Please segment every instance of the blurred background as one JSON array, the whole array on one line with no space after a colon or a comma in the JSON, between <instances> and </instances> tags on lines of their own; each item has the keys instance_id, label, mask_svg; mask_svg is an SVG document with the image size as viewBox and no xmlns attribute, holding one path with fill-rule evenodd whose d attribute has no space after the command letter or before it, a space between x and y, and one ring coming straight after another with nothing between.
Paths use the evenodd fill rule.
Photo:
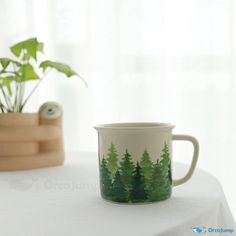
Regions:
<instances>
[{"instance_id":1,"label":"blurred background","mask_svg":"<svg viewBox=\"0 0 236 236\"><path fill-rule=\"evenodd\" d=\"M51 73L42 84L27 107L26 111L37 111L39 106L44 102L50 100L60 101L64 108L64 120L65 142L67 151L95 152L97 148L97 137L93 126L98 123L137 121L162 121L176 124L175 133L184 133L196 136L199 140L201 147L199 162L198 166L216 176L222 184L231 208L236 218L236 194L235 185L236 173L235 169L236 163L236 74L236 20L235 16L236 6L233 0L89 0L0 0L0 57L10 56L9 46L21 40L36 36L41 41L45 43L46 58L68 63L88 81L88 88L77 78L65 78L61 75ZM192 147L185 143L174 144L175 160L190 163Z\"/></svg>"}]
</instances>

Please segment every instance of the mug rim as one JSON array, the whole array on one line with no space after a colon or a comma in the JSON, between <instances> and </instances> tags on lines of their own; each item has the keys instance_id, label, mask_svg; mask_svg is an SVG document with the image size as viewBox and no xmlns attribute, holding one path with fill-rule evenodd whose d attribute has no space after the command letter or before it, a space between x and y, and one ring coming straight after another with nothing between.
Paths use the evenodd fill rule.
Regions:
<instances>
[{"instance_id":1,"label":"mug rim","mask_svg":"<svg viewBox=\"0 0 236 236\"><path fill-rule=\"evenodd\" d=\"M158 129L169 128L171 129L175 127L175 125L169 123L157 122L122 122L120 123L108 123L95 125L94 128L97 130L106 130L110 129L121 130L125 130L130 129L128 130L153 129Z\"/></svg>"}]
</instances>

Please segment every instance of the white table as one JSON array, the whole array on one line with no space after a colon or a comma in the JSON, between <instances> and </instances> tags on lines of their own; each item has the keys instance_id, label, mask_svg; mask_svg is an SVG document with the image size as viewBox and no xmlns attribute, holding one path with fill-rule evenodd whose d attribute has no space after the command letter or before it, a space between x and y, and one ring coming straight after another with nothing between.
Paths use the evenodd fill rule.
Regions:
<instances>
[{"instance_id":1,"label":"white table","mask_svg":"<svg viewBox=\"0 0 236 236\"><path fill-rule=\"evenodd\" d=\"M98 166L97 155L85 153L83 154L73 154L67 155L67 160L64 166L29 171L5 172L0 172L0 236L102 236L152 236L156 235L167 236L187 236L196 235L192 231L192 227L197 226L202 226L214 228L228 228L236 230L235 223L227 204L221 187L219 183L215 178L203 171L197 170L194 176L187 184L174 188L172 198L168 200L154 204L138 205L128 205L114 204L100 199L98 173ZM187 167L182 164L176 164L174 175L177 176L182 175ZM203 235L234 235L235 233L228 233L222 234L207 233Z\"/></svg>"}]
</instances>

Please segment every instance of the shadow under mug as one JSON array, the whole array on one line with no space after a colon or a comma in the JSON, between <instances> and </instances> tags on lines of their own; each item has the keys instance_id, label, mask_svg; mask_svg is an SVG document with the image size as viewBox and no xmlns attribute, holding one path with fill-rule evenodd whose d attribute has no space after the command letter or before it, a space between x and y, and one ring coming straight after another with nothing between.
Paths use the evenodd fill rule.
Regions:
<instances>
[{"instance_id":1,"label":"shadow under mug","mask_svg":"<svg viewBox=\"0 0 236 236\"><path fill-rule=\"evenodd\" d=\"M170 124L162 123L115 123L111 124L106 124L98 125L94 127L98 132L98 149L100 180L100 186L101 194L104 199L116 202L129 203L144 203L160 201L167 199L171 196L172 186L176 186L184 183L190 179L194 171L198 159L199 149L199 145L197 139L192 136L186 135L173 135L172 131L175 126ZM172 180L172 140L182 140L191 142L194 148L192 160L189 170L185 176L176 180Z\"/></svg>"}]
</instances>

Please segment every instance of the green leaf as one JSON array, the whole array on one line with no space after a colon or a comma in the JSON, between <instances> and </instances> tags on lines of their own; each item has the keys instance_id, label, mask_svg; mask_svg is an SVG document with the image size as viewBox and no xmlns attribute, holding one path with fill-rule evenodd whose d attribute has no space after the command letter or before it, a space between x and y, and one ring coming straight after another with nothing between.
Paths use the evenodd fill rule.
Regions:
<instances>
[{"instance_id":1,"label":"green leaf","mask_svg":"<svg viewBox=\"0 0 236 236\"><path fill-rule=\"evenodd\" d=\"M31 80L35 80L39 79L39 77L35 71L34 70L33 66L29 64L25 64L21 66L20 70L21 78L21 82L23 82Z\"/></svg>"},{"instance_id":2,"label":"green leaf","mask_svg":"<svg viewBox=\"0 0 236 236\"><path fill-rule=\"evenodd\" d=\"M6 69L10 62L10 61L5 58L1 58L0 61L1 64L4 70Z\"/></svg>"},{"instance_id":3,"label":"green leaf","mask_svg":"<svg viewBox=\"0 0 236 236\"><path fill-rule=\"evenodd\" d=\"M10 94L11 97L12 95L11 82L15 80L16 78L12 76L8 76L10 77L0 77L0 81L1 81L0 85L1 87L6 86L9 94Z\"/></svg>"},{"instance_id":4,"label":"green leaf","mask_svg":"<svg viewBox=\"0 0 236 236\"><path fill-rule=\"evenodd\" d=\"M5 84L10 95L11 97L12 95L11 82L10 80L6 80Z\"/></svg>"},{"instance_id":5,"label":"green leaf","mask_svg":"<svg viewBox=\"0 0 236 236\"><path fill-rule=\"evenodd\" d=\"M37 51L41 51L39 52L44 53L44 44L41 42L39 42L37 46Z\"/></svg>"},{"instance_id":6,"label":"green leaf","mask_svg":"<svg viewBox=\"0 0 236 236\"><path fill-rule=\"evenodd\" d=\"M10 63L12 63L18 66L22 65L18 62L14 60L7 58L0 58L0 63L2 66L4 71L6 69Z\"/></svg>"},{"instance_id":7,"label":"green leaf","mask_svg":"<svg viewBox=\"0 0 236 236\"><path fill-rule=\"evenodd\" d=\"M48 69L48 68L52 68L55 69L60 72L64 74L68 77L70 77L74 75L79 75L67 65L59 62L55 62L47 60L45 61L40 64L40 68L44 69L42 70L44 71Z\"/></svg>"},{"instance_id":8,"label":"green leaf","mask_svg":"<svg viewBox=\"0 0 236 236\"><path fill-rule=\"evenodd\" d=\"M22 61L29 61L31 57L27 52L26 54L24 54L22 59L24 60Z\"/></svg>"},{"instance_id":9,"label":"green leaf","mask_svg":"<svg viewBox=\"0 0 236 236\"><path fill-rule=\"evenodd\" d=\"M23 49L25 49L27 54L29 58L31 57L37 60L37 52L40 51L42 52L43 50L43 43L37 41L37 38L31 38L24 41L18 43L14 45L10 48L12 52L16 57L20 57L21 54Z\"/></svg>"}]
</instances>

